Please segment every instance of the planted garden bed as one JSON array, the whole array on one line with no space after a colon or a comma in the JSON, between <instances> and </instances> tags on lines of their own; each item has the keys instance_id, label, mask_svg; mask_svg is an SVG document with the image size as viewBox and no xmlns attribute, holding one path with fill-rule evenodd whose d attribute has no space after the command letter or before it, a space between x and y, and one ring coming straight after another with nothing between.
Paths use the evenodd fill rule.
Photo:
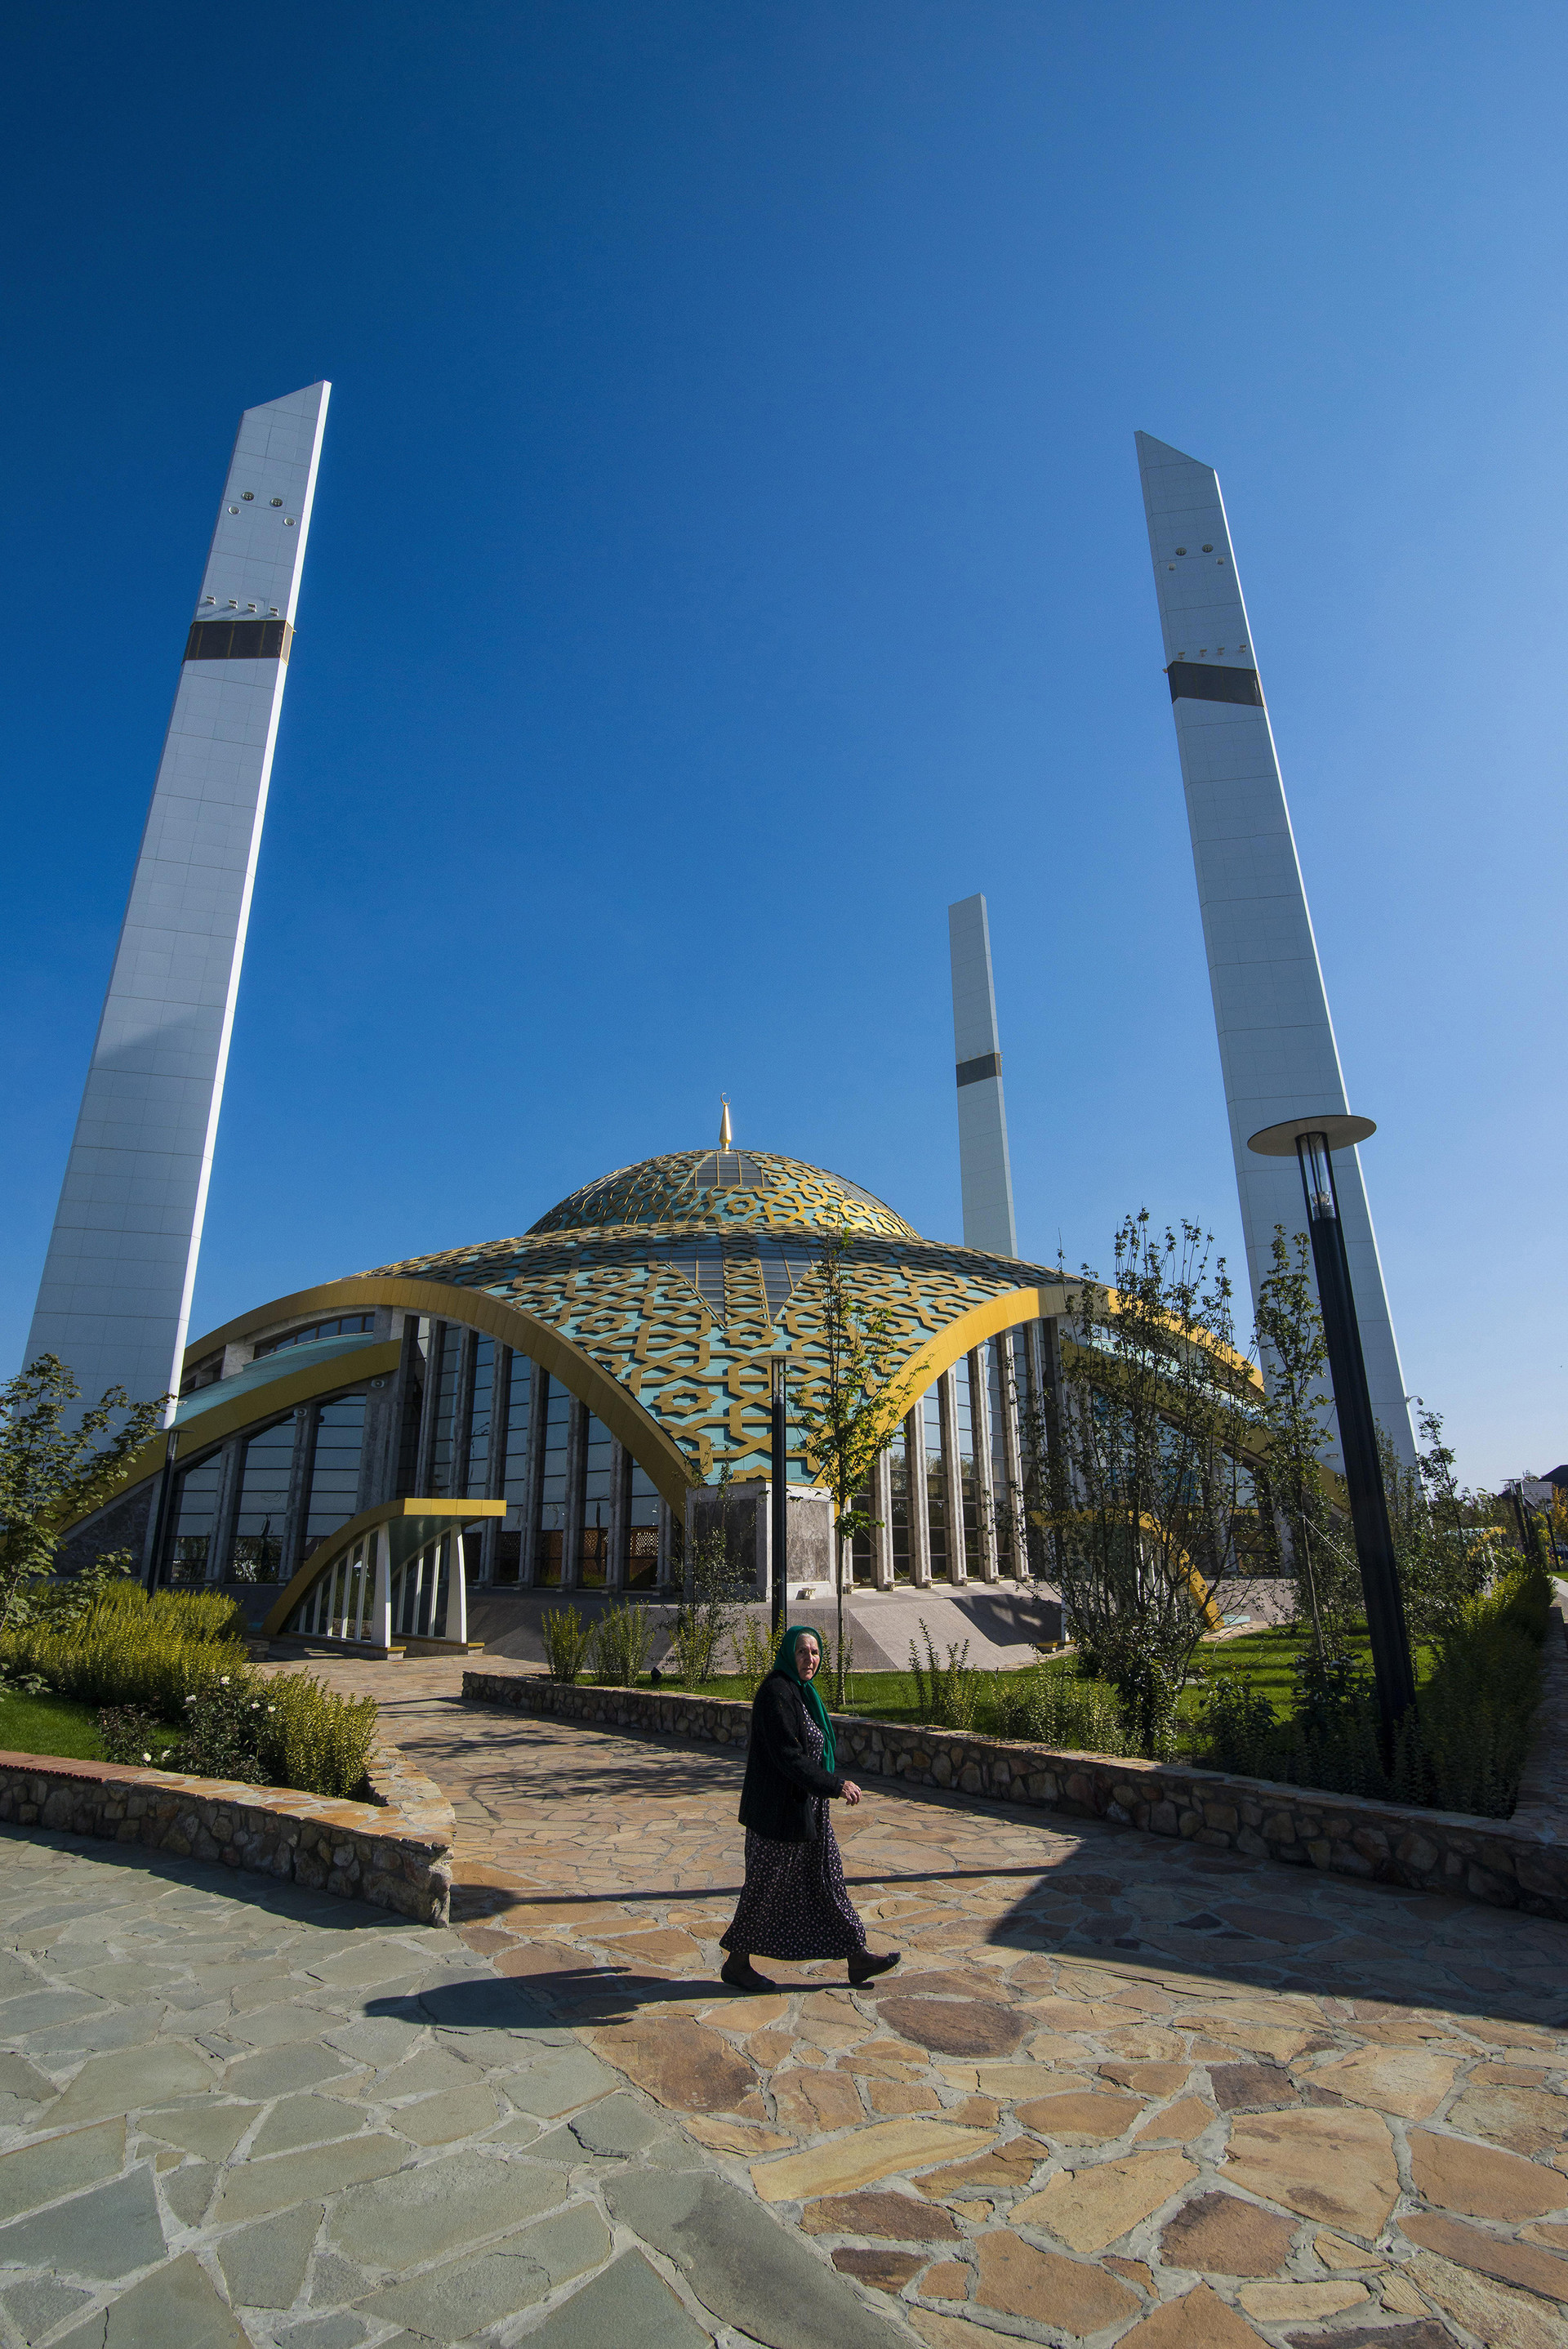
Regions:
<instances>
[{"instance_id":1,"label":"planted garden bed","mask_svg":"<svg viewBox=\"0 0 1568 2349\"><path fill-rule=\"evenodd\" d=\"M161 1592L150 1599L138 1584L120 1579L100 1588L80 1618L62 1624L45 1613L0 1637L0 1670L10 1684L1 1702L15 1710L6 1745L25 1753L63 1752L135 1768L161 1768L185 1776L290 1787L298 1793L352 1799L365 1795L377 1713L373 1698L343 1698L306 1673L263 1676L251 1668L239 1609L227 1599L210 1593Z\"/></svg>"}]
</instances>

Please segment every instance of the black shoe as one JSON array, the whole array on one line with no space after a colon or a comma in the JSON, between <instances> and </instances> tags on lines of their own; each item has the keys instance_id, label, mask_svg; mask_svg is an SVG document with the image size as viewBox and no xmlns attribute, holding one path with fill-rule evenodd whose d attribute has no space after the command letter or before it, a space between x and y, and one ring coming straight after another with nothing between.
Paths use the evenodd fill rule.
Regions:
<instances>
[{"instance_id":1,"label":"black shoe","mask_svg":"<svg viewBox=\"0 0 1568 2349\"><path fill-rule=\"evenodd\" d=\"M848 1961L849 1979L851 1986L860 1986L874 1977L890 1971L899 1963L901 1952L895 1951L876 1955L868 1951L850 1958Z\"/></svg>"},{"instance_id":2,"label":"black shoe","mask_svg":"<svg viewBox=\"0 0 1568 2349\"><path fill-rule=\"evenodd\" d=\"M728 1956L721 1969L720 1979L730 1988L751 1993L772 1992L777 1984L758 1971L748 1958L740 1958Z\"/></svg>"}]
</instances>

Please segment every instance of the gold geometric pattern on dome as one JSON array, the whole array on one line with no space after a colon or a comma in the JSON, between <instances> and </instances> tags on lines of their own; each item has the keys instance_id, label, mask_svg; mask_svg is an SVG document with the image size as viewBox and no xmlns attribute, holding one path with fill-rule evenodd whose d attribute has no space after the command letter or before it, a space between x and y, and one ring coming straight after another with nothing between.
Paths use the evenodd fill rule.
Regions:
<instances>
[{"instance_id":1,"label":"gold geometric pattern on dome","mask_svg":"<svg viewBox=\"0 0 1568 2349\"><path fill-rule=\"evenodd\" d=\"M913 1229L882 1201L845 1179L789 1156L768 1152L713 1149L666 1154L610 1173L562 1201L531 1228L530 1236L678 1221L718 1227L739 1225L778 1229L839 1229L913 1239Z\"/></svg>"},{"instance_id":2,"label":"gold geometric pattern on dome","mask_svg":"<svg viewBox=\"0 0 1568 2349\"><path fill-rule=\"evenodd\" d=\"M887 1312L898 1363L906 1363L975 1309L1016 1297L1020 1319L1037 1310L1036 1289L1056 1279L1053 1271L922 1239L881 1203L797 1161L752 1153L775 1212L749 1224L730 1221L692 1181L694 1168L711 1167L716 1153L684 1153L621 1171L576 1194L523 1237L380 1268L382 1275L478 1288L515 1305L567 1338L639 1402L685 1455L691 1482L767 1473L769 1460L769 1350L782 1337L790 1346L791 1415L816 1402L825 1362L815 1268L830 1229L846 1233L845 1281L858 1304ZM851 1227L847 1209L853 1205L892 1229ZM679 1201L676 1213L654 1221L655 1201Z\"/></svg>"}]
</instances>

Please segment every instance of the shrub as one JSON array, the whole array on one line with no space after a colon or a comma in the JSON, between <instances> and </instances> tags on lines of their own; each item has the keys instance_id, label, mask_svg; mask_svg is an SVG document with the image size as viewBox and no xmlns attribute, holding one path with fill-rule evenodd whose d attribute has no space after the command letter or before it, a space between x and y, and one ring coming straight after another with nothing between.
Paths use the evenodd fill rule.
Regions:
<instances>
[{"instance_id":1,"label":"shrub","mask_svg":"<svg viewBox=\"0 0 1568 2349\"><path fill-rule=\"evenodd\" d=\"M919 1619L919 1629L926 1646L923 1664L915 1641L910 1645L910 1671L914 1682L918 1711L932 1725L965 1731L973 1727L982 1694L982 1673L968 1666L969 1641L949 1644L945 1663L939 1657L924 1619Z\"/></svg>"},{"instance_id":2,"label":"shrub","mask_svg":"<svg viewBox=\"0 0 1568 2349\"><path fill-rule=\"evenodd\" d=\"M271 1717L263 1709L277 1702L273 1692L249 1672L225 1675L185 1700L185 1735L170 1766L198 1776L260 1783L279 1783L262 1762L263 1723Z\"/></svg>"},{"instance_id":3,"label":"shrub","mask_svg":"<svg viewBox=\"0 0 1568 2349\"><path fill-rule=\"evenodd\" d=\"M169 1720L179 1719L186 1699L219 1678L246 1669L246 1649L240 1640L214 1635L211 1619L198 1619L199 1631L193 1637L181 1613L139 1594L139 1605L122 1586L105 1594L78 1629L56 1630L44 1622L25 1624L0 1638L0 1671L35 1673L52 1690L103 1707L135 1706Z\"/></svg>"},{"instance_id":4,"label":"shrub","mask_svg":"<svg viewBox=\"0 0 1568 2349\"><path fill-rule=\"evenodd\" d=\"M569 1683L575 1682L587 1661L592 1635L574 1605L548 1609L541 1621L546 1655L547 1675L554 1681Z\"/></svg>"},{"instance_id":5,"label":"shrub","mask_svg":"<svg viewBox=\"0 0 1568 2349\"><path fill-rule=\"evenodd\" d=\"M1245 1673L1227 1673L1215 1677L1198 1714L1197 1732L1200 1742L1206 1742L1208 1764L1222 1771L1252 1776L1269 1776L1280 1743L1280 1730L1268 1698Z\"/></svg>"},{"instance_id":6,"label":"shrub","mask_svg":"<svg viewBox=\"0 0 1568 2349\"><path fill-rule=\"evenodd\" d=\"M222 1594L206 1592L145 1593L137 1584L117 1581L101 1591L80 1629L59 1630L41 1622L26 1624L0 1640L0 1670L29 1670L56 1692L98 1705L106 1754L110 1760L162 1766L197 1775L225 1777L343 1798L363 1791L377 1713L374 1698L344 1699L306 1674L265 1679L249 1668L239 1609Z\"/></svg>"},{"instance_id":7,"label":"shrub","mask_svg":"<svg viewBox=\"0 0 1568 2349\"><path fill-rule=\"evenodd\" d=\"M1437 1668L1418 1692L1416 1706L1399 1725L1390 1768L1381 1747L1375 1687L1352 1658L1305 1655L1296 1668L1296 1697L1292 1717L1267 1728L1263 1718L1265 1701L1243 1682L1219 1681L1201 1717L1200 1736L1209 1765L1296 1785L1484 1816L1507 1817L1514 1806L1542 1689L1542 1651L1551 1608L1551 1582L1542 1568L1527 1566L1501 1578L1486 1596L1455 1601L1437 1641Z\"/></svg>"},{"instance_id":8,"label":"shrub","mask_svg":"<svg viewBox=\"0 0 1568 2349\"><path fill-rule=\"evenodd\" d=\"M732 1652L736 1672L745 1687L747 1694L752 1698L771 1668L775 1644L767 1627L749 1616L743 1619L732 1638Z\"/></svg>"},{"instance_id":9,"label":"shrub","mask_svg":"<svg viewBox=\"0 0 1568 2349\"><path fill-rule=\"evenodd\" d=\"M703 1607L684 1605L678 1610L671 1631L672 1655L676 1679L687 1688L700 1686L714 1676L715 1661L723 1626L715 1623Z\"/></svg>"},{"instance_id":10,"label":"shrub","mask_svg":"<svg viewBox=\"0 0 1568 2349\"><path fill-rule=\"evenodd\" d=\"M1037 1717L1037 1736L1057 1748L1121 1756L1134 1752L1117 1691L1108 1682L1057 1670L1040 1674L1041 1699Z\"/></svg>"},{"instance_id":11,"label":"shrub","mask_svg":"<svg viewBox=\"0 0 1568 2349\"><path fill-rule=\"evenodd\" d=\"M647 1607L643 1604L613 1602L600 1617L592 1630L593 1670L596 1678L621 1686L634 1686L646 1667L652 1645L653 1629Z\"/></svg>"},{"instance_id":12,"label":"shrub","mask_svg":"<svg viewBox=\"0 0 1568 2349\"><path fill-rule=\"evenodd\" d=\"M290 1673L270 1678L242 1671L222 1676L185 1698L183 1735L135 1705L100 1710L99 1722L107 1758L119 1764L148 1764L189 1775L285 1787L341 1799L364 1795L377 1712L374 1698L343 1698L310 1675Z\"/></svg>"},{"instance_id":13,"label":"shrub","mask_svg":"<svg viewBox=\"0 0 1568 2349\"><path fill-rule=\"evenodd\" d=\"M154 1621L167 1621L170 1627L191 1640L225 1641L244 1640L247 1628L243 1611L236 1600L220 1592L192 1591L160 1591L150 1601L150 1617Z\"/></svg>"},{"instance_id":14,"label":"shrub","mask_svg":"<svg viewBox=\"0 0 1568 2349\"><path fill-rule=\"evenodd\" d=\"M100 1710L98 1716L105 1758L111 1763L134 1766L148 1764L177 1770L178 1743L169 1725L137 1707L126 1706Z\"/></svg>"},{"instance_id":15,"label":"shrub","mask_svg":"<svg viewBox=\"0 0 1568 2349\"><path fill-rule=\"evenodd\" d=\"M349 1698L339 1695L310 1674L284 1672L260 1682L268 1702L261 1727L259 1754L273 1783L342 1799L365 1794L378 1708L373 1697Z\"/></svg>"},{"instance_id":16,"label":"shrub","mask_svg":"<svg viewBox=\"0 0 1568 2349\"><path fill-rule=\"evenodd\" d=\"M185 1638L196 1640L243 1640L247 1629L244 1612L234 1599L218 1591L164 1589L151 1596L137 1581L114 1579L94 1588L91 1614L115 1622L129 1619L170 1629ZM77 1578L77 1584L87 1581L87 1575Z\"/></svg>"},{"instance_id":17,"label":"shrub","mask_svg":"<svg viewBox=\"0 0 1568 2349\"><path fill-rule=\"evenodd\" d=\"M1037 1700L1034 1671L999 1669L990 1676L989 1702L992 1733L1001 1738L1021 1742L1030 1740L1036 1733L1034 1725Z\"/></svg>"},{"instance_id":18,"label":"shrub","mask_svg":"<svg viewBox=\"0 0 1568 2349\"><path fill-rule=\"evenodd\" d=\"M1540 1566L1526 1566L1501 1578L1489 1594L1459 1604L1456 1622L1439 1638L1437 1668L1418 1696L1418 1744L1408 1764L1418 1794L1437 1807L1490 1816L1508 1816L1514 1806L1542 1688L1542 1648L1550 1619L1553 1586Z\"/></svg>"},{"instance_id":19,"label":"shrub","mask_svg":"<svg viewBox=\"0 0 1568 2349\"><path fill-rule=\"evenodd\" d=\"M57 1633L79 1627L99 1603L116 1599L125 1588L134 1589L144 1603L146 1595L139 1584L130 1582L131 1553L126 1549L101 1554L76 1575L34 1583L14 1600L10 1619L14 1627L26 1621Z\"/></svg>"}]
</instances>

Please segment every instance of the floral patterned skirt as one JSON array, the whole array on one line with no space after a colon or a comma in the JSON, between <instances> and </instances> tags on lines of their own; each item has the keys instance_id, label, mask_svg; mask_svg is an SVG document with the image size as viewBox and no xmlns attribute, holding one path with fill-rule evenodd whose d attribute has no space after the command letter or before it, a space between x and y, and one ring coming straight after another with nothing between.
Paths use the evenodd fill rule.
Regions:
<instances>
[{"instance_id":1,"label":"floral patterned skirt","mask_svg":"<svg viewBox=\"0 0 1568 2349\"><path fill-rule=\"evenodd\" d=\"M723 1949L740 1954L793 1961L851 1956L865 1950L865 1931L848 1896L840 1853L825 1798L812 1801L818 1834L815 1842L785 1843L746 1830L745 1882L733 1921L719 1943Z\"/></svg>"}]
</instances>

